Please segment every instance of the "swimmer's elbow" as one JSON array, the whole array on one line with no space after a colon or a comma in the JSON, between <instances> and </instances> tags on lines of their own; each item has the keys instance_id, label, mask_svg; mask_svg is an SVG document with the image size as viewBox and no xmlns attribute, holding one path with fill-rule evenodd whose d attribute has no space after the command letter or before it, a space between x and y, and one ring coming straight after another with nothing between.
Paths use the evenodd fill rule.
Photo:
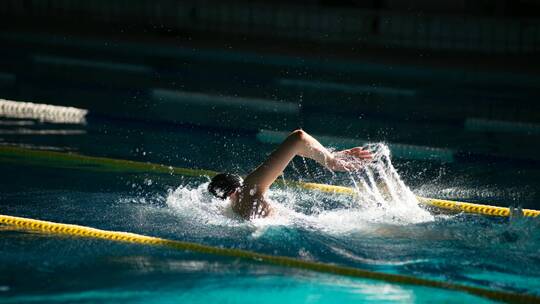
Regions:
<instances>
[{"instance_id":1,"label":"swimmer's elbow","mask_svg":"<svg viewBox=\"0 0 540 304\"><path fill-rule=\"evenodd\" d=\"M308 136L308 134L304 131L301 129L297 129L290 133L288 137L289 138L297 142L307 141L306 140L306 139Z\"/></svg>"}]
</instances>

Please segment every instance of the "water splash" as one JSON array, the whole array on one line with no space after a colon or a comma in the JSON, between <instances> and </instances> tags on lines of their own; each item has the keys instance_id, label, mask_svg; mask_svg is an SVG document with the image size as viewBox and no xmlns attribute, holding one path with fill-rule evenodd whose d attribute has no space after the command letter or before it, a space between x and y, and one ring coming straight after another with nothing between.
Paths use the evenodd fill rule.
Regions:
<instances>
[{"instance_id":1,"label":"water splash","mask_svg":"<svg viewBox=\"0 0 540 304\"><path fill-rule=\"evenodd\" d=\"M206 192L207 182L195 187L181 186L168 194L167 205L181 217L188 221L196 221L202 224L248 226L255 230L254 236L264 234L268 227L277 226L296 226L304 228L321 230L333 234L339 234L363 231L376 230L373 223L401 225L431 221L434 216L420 207L415 196L403 182L391 162L389 148L383 144L377 144L366 147L374 152L374 159L360 171L348 174L351 182L355 185L357 196L332 195L293 188L274 188L267 194L275 213L271 217L245 222L236 217L232 211L229 202L216 199Z\"/></svg>"},{"instance_id":2,"label":"water splash","mask_svg":"<svg viewBox=\"0 0 540 304\"><path fill-rule=\"evenodd\" d=\"M414 193L405 184L397 171L392 164L389 147L380 143L378 144L369 144L365 148L373 153L373 161L366 163L364 167L359 171L350 173L350 177L356 191L357 197L355 200L360 208L368 209L366 210L381 214L380 219L384 222L400 223L404 224L425 222L433 220L433 216L428 212L420 207L419 203Z\"/></svg>"},{"instance_id":3,"label":"water splash","mask_svg":"<svg viewBox=\"0 0 540 304\"><path fill-rule=\"evenodd\" d=\"M213 225L238 225L243 222L233 213L228 200L223 200L213 197L207 190L208 183L204 183L194 188L188 185L179 187L175 190L169 192L166 201L167 205L180 217L189 222L196 222Z\"/></svg>"}]
</instances>

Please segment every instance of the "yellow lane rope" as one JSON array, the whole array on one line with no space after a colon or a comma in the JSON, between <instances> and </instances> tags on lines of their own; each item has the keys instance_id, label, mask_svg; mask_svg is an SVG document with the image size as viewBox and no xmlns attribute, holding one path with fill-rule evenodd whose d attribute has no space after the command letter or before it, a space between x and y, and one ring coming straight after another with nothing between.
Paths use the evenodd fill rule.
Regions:
<instances>
[{"instance_id":1,"label":"yellow lane rope","mask_svg":"<svg viewBox=\"0 0 540 304\"><path fill-rule=\"evenodd\" d=\"M207 170L182 168L127 160L88 156L71 153L46 151L6 146L0 146L0 161L7 162L12 162L39 165L57 166L71 168L82 168L86 170L101 170L117 172L143 172L162 173L189 176L214 176L218 172ZM444 210L455 212L462 212L483 215L507 217L511 215L511 211L509 208L486 205L429 198L417 197L422 204ZM309 183L293 181L278 181L277 184L296 187L308 190L314 190L329 193L334 193L350 195L355 195L355 189L347 187L314 183ZM522 215L528 217L536 217L540 216L540 210L522 209Z\"/></svg>"},{"instance_id":2,"label":"yellow lane rope","mask_svg":"<svg viewBox=\"0 0 540 304\"><path fill-rule=\"evenodd\" d=\"M512 213L510 208L479 204L438 199L428 198L416 196L420 203L441 209L457 212L461 212L484 215L506 217L510 216ZM314 183L292 182L287 182L287 185L292 184L297 187L309 190L315 190L328 193L334 193L350 195L356 195L356 190L348 187ZM538 217L540 214L540 210L522 209L521 212L524 217Z\"/></svg>"},{"instance_id":3,"label":"yellow lane rope","mask_svg":"<svg viewBox=\"0 0 540 304\"><path fill-rule=\"evenodd\" d=\"M418 200L423 204L433 206L441 209L450 210L454 210L458 212L462 212L486 215L495 216L507 217L513 214L510 208L478 204L469 203L438 199L426 198L417 196ZM521 209L521 215L527 217L537 217L540 215L540 211L536 210L528 209ZM516 215L520 215L519 213L520 211L516 209Z\"/></svg>"},{"instance_id":4,"label":"yellow lane rope","mask_svg":"<svg viewBox=\"0 0 540 304\"><path fill-rule=\"evenodd\" d=\"M375 280L398 284L403 284L451 290L464 292L494 300L512 303L540 303L540 297L524 294L518 294L510 292L492 290L446 282L426 279L403 275L376 272L362 269L317 262L301 260L289 257L268 255L244 250L216 247L194 243L160 238L125 232L111 231L76 225L56 223L52 222L5 215L0 215L0 224L10 226L29 231L36 231L49 234L109 240L110 241L171 248L177 250L186 250L195 252L229 257L270 264L290 268L294 268L331 274Z\"/></svg>"}]
</instances>

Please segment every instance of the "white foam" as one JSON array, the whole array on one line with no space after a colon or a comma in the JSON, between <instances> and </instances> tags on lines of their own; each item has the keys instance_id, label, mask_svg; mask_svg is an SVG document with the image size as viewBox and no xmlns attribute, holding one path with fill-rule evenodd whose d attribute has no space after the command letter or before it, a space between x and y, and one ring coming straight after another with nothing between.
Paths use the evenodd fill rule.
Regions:
<instances>
[{"instance_id":1,"label":"white foam","mask_svg":"<svg viewBox=\"0 0 540 304\"><path fill-rule=\"evenodd\" d=\"M168 194L166 201L168 206L179 216L187 220L204 224L217 225L241 225L243 222L233 213L228 200L222 200L215 198L206 191L208 183L204 183L195 188L187 186L181 186Z\"/></svg>"},{"instance_id":2,"label":"white foam","mask_svg":"<svg viewBox=\"0 0 540 304\"><path fill-rule=\"evenodd\" d=\"M428 212L420 207L416 197L404 183L391 163L389 151L384 144L370 146L375 155L375 160L366 166L363 171L349 175L357 187L358 197L342 196L329 197L338 205L331 208L325 205L324 201L328 200L328 194L307 191L294 188L274 188L269 191L268 198L271 202L274 211L271 216L250 221L243 221L233 214L229 202L213 198L206 190L208 184L204 183L198 187L182 186L170 192L167 198L167 204L178 216L195 225L242 226L253 229L252 236L256 238L266 233L269 228L277 226L294 226L306 229L315 229L331 234L368 233L378 233L380 227L388 225L406 225L431 221L435 218ZM321 195L327 196L323 202Z\"/></svg>"}]
</instances>

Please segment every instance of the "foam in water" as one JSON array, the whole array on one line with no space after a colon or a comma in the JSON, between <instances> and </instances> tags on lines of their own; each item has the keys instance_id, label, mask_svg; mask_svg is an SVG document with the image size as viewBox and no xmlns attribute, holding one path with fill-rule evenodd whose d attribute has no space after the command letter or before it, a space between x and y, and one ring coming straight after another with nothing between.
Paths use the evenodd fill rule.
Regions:
<instances>
[{"instance_id":1,"label":"foam in water","mask_svg":"<svg viewBox=\"0 0 540 304\"><path fill-rule=\"evenodd\" d=\"M419 202L414 194L405 184L392 164L391 161L389 148L383 144L371 144L365 147L373 153L373 161L366 164L362 170L350 173L351 179L356 189L357 196L356 201L361 208L366 209L366 211L385 214L380 219L385 222L387 221L406 224L423 222L433 220L433 216L419 206Z\"/></svg>"},{"instance_id":2,"label":"foam in water","mask_svg":"<svg viewBox=\"0 0 540 304\"><path fill-rule=\"evenodd\" d=\"M421 208L415 196L403 182L391 162L389 148L383 144L374 144L367 147L374 155L373 161L366 164L361 171L347 173L357 192L357 197L338 195L333 195L294 188L274 188L267 193L275 213L271 216L247 222L236 217L229 206L229 202L216 199L206 191L207 183L195 187L181 186L175 190L170 192L167 198L167 205L181 217L188 221L216 225L243 225L255 227L254 237L263 232L270 226L298 226L309 229L316 229L331 233L348 233L376 229L373 223L382 224L403 225L424 222L433 220L433 215Z\"/></svg>"}]
</instances>

